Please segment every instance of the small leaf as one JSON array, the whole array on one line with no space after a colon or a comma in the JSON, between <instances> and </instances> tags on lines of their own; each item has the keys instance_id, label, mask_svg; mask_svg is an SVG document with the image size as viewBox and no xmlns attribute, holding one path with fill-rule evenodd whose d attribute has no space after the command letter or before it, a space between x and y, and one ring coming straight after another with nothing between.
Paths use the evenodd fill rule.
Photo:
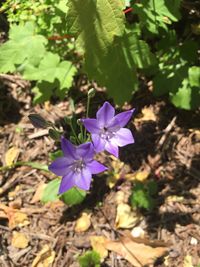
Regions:
<instances>
[{"instance_id":1,"label":"small leaf","mask_svg":"<svg viewBox=\"0 0 200 267\"><path fill-rule=\"evenodd\" d=\"M63 154L62 150L57 150L57 151L50 153L50 155L49 156L51 161L53 161L59 157L62 157L63 155Z\"/></svg>"},{"instance_id":2,"label":"small leaf","mask_svg":"<svg viewBox=\"0 0 200 267\"><path fill-rule=\"evenodd\" d=\"M75 228L75 232L84 232L88 230L91 224L91 214L89 214L85 212L83 212L81 216L76 222Z\"/></svg>"},{"instance_id":3,"label":"small leaf","mask_svg":"<svg viewBox=\"0 0 200 267\"><path fill-rule=\"evenodd\" d=\"M11 244L13 247L22 249L27 247L28 245L29 240L28 239L25 234L18 232L14 231L13 234L11 242Z\"/></svg>"},{"instance_id":4,"label":"small leaf","mask_svg":"<svg viewBox=\"0 0 200 267\"><path fill-rule=\"evenodd\" d=\"M132 211L130 206L129 205L124 203L120 203L117 208L117 213L115 222L116 228L133 228L141 219L141 215L136 211Z\"/></svg>"},{"instance_id":5,"label":"small leaf","mask_svg":"<svg viewBox=\"0 0 200 267\"><path fill-rule=\"evenodd\" d=\"M81 203L84 199L86 195L86 191L80 189L75 187L72 188L63 194L62 194L60 198L65 204L70 205L75 205Z\"/></svg>"},{"instance_id":6,"label":"small leaf","mask_svg":"<svg viewBox=\"0 0 200 267\"><path fill-rule=\"evenodd\" d=\"M20 152L20 151L17 147L13 147L11 148L6 152L5 157L5 162L6 166L9 166L13 164L13 163L17 158Z\"/></svg>"},{"instance_id":7,"label":"small leaf","mask_svg":"<svg viewBox=\"0 0 200 267\"><path fill-rule=\"evenodd\" d=\"M30 114L28 117L31 122L32 123L34 127L38 128L42 128L44 129L48 127L49 126L50 126L48 121L46 121L43 117L38 114Z\"/></svg>"},{"instance_id":8,"label":"small leaf","mask_svg":"<svg viewBox=\"0 0 200 267\"><path fill-rule=\"evenodd\" d=\"M48 245L44 245L42 249L37 255L32 264L31 267L48 267L54 262L55 256L55 251L52 250Z\"/></svg>"},{"instance_id":9,"label":"small leaf","mask_svg":"<svg viewBox=\"0 0 200 267\"><path fill-rule=\"evenodd\" d=\"M87 252L83 255L79 257L79 261L80 267L100 267L100 258L99 254L95 251L89 251Z\"/></svg>"},{"instance_id":10,"label":"small leaf","mask_svg":"<svg viewBox=\"0 0 200 267\"><path fill-rule=\"evenodd\" d=\"M52 180L54 181L49 182L45 188L41 197L41 201L44 203L51 202L56 200L60 198L59 197L58 192L61 181L61 180L57 178L57 179Z\"/></svg>"},{"instance_id":11,"label":"small leaf","mask_svg":"<svg viewBox=\"0 0 200 267\"><path fill-rule=\"evenodd\" d=\"M102 236L90 236L90 239L91 245L94 251L98 252L98 255L99 253L101 259L105 259L108 255L108 252L104 245L106 241L106 238Z\"/></svg>"},{"instance_id":12,"label":"small leaf","mask_svg":"<svg viewBox=\"0 0 200 267\"><path fill-rule=\"evenodd\" d=\"M58 141L60 140L61 135L57 130L53 129L49 129L49 135L53 140Z\"/></svg>"}]
</instances>

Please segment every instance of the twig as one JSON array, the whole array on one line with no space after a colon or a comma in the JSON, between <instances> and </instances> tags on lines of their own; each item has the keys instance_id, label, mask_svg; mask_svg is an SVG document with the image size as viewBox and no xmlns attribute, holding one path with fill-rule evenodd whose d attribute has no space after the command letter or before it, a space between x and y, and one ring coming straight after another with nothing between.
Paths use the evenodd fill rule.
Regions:
<instances>
[{"instance_id":1,"label":"twig","mask_svg":"<svg viewBox=\"0 0 200 267\"><path fill-rule=\"evenodd\" d=\"M177 117L175 116L164 130L163 132L163 136L161 138L158 143L158 147L161 148L165 142L167 138L170 131L171 131L175 124Z\"/></svg>"}]
</instances>

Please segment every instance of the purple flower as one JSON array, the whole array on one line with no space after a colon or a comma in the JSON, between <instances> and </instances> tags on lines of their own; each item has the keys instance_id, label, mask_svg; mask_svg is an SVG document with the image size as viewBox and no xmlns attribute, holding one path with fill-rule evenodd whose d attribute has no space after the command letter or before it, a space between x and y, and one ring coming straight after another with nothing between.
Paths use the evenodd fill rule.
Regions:
<instances>
[{"instance_id":1,"label":"purple flower","mask_svg":"<svg viewBox=\"0 0 200 267\"><path fill-rule=\"evenodd\" d=\"M61 146L64 156L56 159L49 167L49 170L59 176L62 176L62 179L59 190L59 194L63 193L73 187L76 186L81 189L86 190L90 189L91 177L92 179L92 174L96 174L107 170L105 166L93 159L94 153L94 149L93 144L89 142L82 144L78 146L75 146L62 136L61 142Z\"/></svg>"},{"instance_id":2,"label":"purple flower","mask_svg":"<svg viewBox=\"0 0 200 267\"><path fill-rule=\"evenodd\" d=\"M82 119L82 121L87 130L91 133L92 140L96 151L97 152L103 151L104 149L112 154L118 158L119 151L118 147L122 147L128 144L134 143L134 139L130 130L123 127L127 124L131 117L134 111L134 109L120 113L115 116L115 111L111 104L106 101L98 111L96 115L96 119Z\"/></svg>"}]
</instances>

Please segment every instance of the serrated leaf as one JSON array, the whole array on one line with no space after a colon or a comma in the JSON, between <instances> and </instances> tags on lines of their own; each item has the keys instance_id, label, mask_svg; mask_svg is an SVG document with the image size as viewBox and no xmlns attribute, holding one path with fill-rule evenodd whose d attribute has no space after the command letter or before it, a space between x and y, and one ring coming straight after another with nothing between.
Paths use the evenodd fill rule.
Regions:
<instances>
[{"instance_id":1,"label":"serrated leaf","mask_svg":"<svg viewBox=\"0 0 200 267\"><path fill-rule=\"evenodd\" d=\"M36 34L34 31L34 25L32 22L28 22L24 25L13 25L9 33L10 40L6 42L0 46L0 72L6 73L9 72L15 72L16 68L23 64L31 64L36 66L39 63L45 52L45 44L48 42L44 36Z\"/></svg>"},{"instance_id":2,"label":"serrated leaf","mask_svg":"<svg viewBox=\"0 0 200 267\"><path fill-rule=\"evenodd\" d=\"M122 10L124 9L124 0L117 0L113 2L112 0L100 0L95 1L85 0L84 1L78 0L70 0L68 4L69 9L68 14L68 20L67 27L69 32L77 37L79 42L80 46L86 50L90 51L92 58L96 53L98 48L101 50L106 50L108 46L113 42L114 36L118 36L122 35L125 27L124 22L125 22L124 17Z\"/></svg>"},{"instance_id":3,"label":"serrated leaf","mask_svg":"<svg viewBox=\"0 0 200 267\"><path fill-rule=\"evenodd\" d=\"M130 33L126 33L121 37L116 37L112 46L108 47L107 53L104 55L98 52L98 63L97 68L94 68L90 59L90 55L85 54L85 69L88 74L90 78L95 79L101 85L107 87L108 93L111 97L113 97L116 103L121 104L130 99L132 92L137 91L137 83L136 68L144 68L150 65L155 63L155 59L153 55L150 51L147 45L144 41L139 40L137 36L134 36Z\"/></svg>"},{"instance_id":4,"label":"serrated leaf","mask_svg":"<svg viewBox=\"0 0 200 267\"><path fill-rule=\"evenodd\" d=\"M65 204L69 205L73 205L80 204L84 199L86 195L86 191L80 189L75 187L72 188L64 193L65 194L62 194L60 198Z\"/></svg>"},{"instance_id":5,"label":"serrated leaf","mask_svg":"<svg viewBox=\"0 0 200 267\"><path fill-rule=\"evenodd\" d=\"M57 200L59 198L58 193L59 188L61 181L62 180L57 178L52 181L48 183L43 192L41 199L42 202L45 203L51 202Z\"/></svg>"},{"instance_id":6,"label":"serrated leaf","mask_svg":"<svg viewBox=\"0 0 200 267\"><path fill-rule=\"evenodd\" d=\"M167 24L171 24L173 21L177 21L180 17L180 11L179 13L180 4L181 0L167 0L169 1L161 0L142 0L138 3L133 5L134 10L138 15L140 19L141 23L142 26L147 28L150 32L155 33L153 34L158 33L159 27L163 28L163 29L167 30Z\"/></svg>"},{"instance_id":7,"label":"serrated leaf","mask_svg":"<svg viewBox=\"0 0 200 267\"><path fill-rule=\"evenodd\" d=\"M59 82L59 89L69 88L71 85L76 69L72 64L70 61L64 61L60 62L60 58L59 55L49 52L48 51L43 59L42 59L38 68L36 68L33 66L27 66L27 67L24 73L24 78L30 80L36 80L45 81L50 83L54 83L57 78Z\"/></svg>"}]
</instances>

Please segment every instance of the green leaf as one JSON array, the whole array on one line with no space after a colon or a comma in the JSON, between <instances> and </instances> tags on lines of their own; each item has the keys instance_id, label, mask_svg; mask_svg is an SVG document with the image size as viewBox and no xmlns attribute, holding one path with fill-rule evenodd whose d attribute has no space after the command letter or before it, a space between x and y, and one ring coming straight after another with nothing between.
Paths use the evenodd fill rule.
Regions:
<instances>
[{"instance_id":1,"label":"green leaf","mask_svg":"<svg viewBox=\"0 0 200 267\"><path fill-rule=\"evenodd\" d=\"M182 83L182 85L179 89L175 94L171 93L170 96L170 98L172 102L176 107L181 108L188 110L197 108L200 104L200 88L198 87L191 87L188 79L184 79Z\"/></svg>"},{"instance_id":2,"label":"green leaf","mask_svg":"<svg viewBox=\"0 0 200 267\"><path fill-rule=\"evenodd\" d=\"M24 78L30 80L35 80L46 81L50 83L54 83L57 78L59 82L59 87L62 91L63 88L69 88L71 85L76 69L72 64L70 61L64 61L60 62L60 57L56 54L50 53L52 52L47 52L45 55L44 59L42 59L38 68L36 68L33 66L27 66L26 70L24 72Z\"/></svg>"},{"instance_id":3,"label":"green leaf","mask_svg":"<svg viewBox=\"0 0 200 267\"><path fill-rule=\"evenodd\" d=\"M29 166L35 169L43 170L44 171L49 172L48 167L47 165L35 162L24 162L23 165L25 166Z\"/></svg>"},{"instance_id":4,"label":"green leaf","mask_svg":"<svg viewBox=\"0 0 200 267\"><path fill-rule=\"evenodd\" d=\"M34 96L33 103L36 104L42 103L50 99L50 98L53 94L58 86L59 85L55 82L56 83L51 83L44 81L40 81L42 82L37 82L36 86L34 87L33 87L32 91L34 94Z\"/></svg>"},{"instance_id":5,"label":"green leaf","mask_svg":"<svg viewBox=\"0 0 200 267\"><path fill-rule=\"evenodd\" d=\"M193 86L200 87L200 67L194 66L192 67L190 67L189 70L189 81L191 86Z\"/></svg>"},{"instance_id":6,"label":"green leaf","mask_svg":"<svg viewBox=\"0 0 200 267\"><path fill-rule=\"evenodd\" d=\"M9 33L10 40L0 46L0 72L6 73L8 72L12 72L16 71L16 68L23 64L24 66L29 64L34 65L38 65L45 52L45 45L47 42L46 38L42 36L35 33L34 28L34 23L29 22L24 25L13 25Z\"/></svg>"},{"instance_id":7,"label":"green leaf","mask_svg":"<svg viewBox=\"0 0 200 267\"><path fill-rule=\"evenodd\" d=\"M157 34L159 30L159 26L160 27L164 29L167 30L167 25L172 23L174 21L178 21L179 18L180 20L180 11L179 13L180 4L181 0L141 0L140 3L133 4L134 11L138 14L140 20L141 26L146 28L151 32L155 34Z\"/></svg>"},{"instance_id":8,"label":"green leaf","mask_svg":"<svg viewBox=\"0 0 200 267\"><path fill-rule=\"evenodd\" d=\"M51 161L53 161L59 157L63 157L63 153L62 150L57 150L57 151L50 153L49 157Z\"/></svg>"},{"instance_id":9,"label":"green leaf","mask_svg":"<svg viewBox=\"0 0 200 267\"><path fill-rule=\"evenodd\" d=\"M58 199L59 199L59 197L58 192L61 181L61 179L57 179L59 178L55 179L48 183L43 192L43 194L41 198L41 201L44 203L46 203L54 201Z\"/></svg>"},{"instance_id":10,"label":"green leaf","mask_svg":"<svg viewBox=\"0 0 200 267\"><path fill-rule=\"evenodd\" d=\"M138 89L137 82L137 73L136 68L145 68L153 64L156 62L155 58L147 45L144 41L140 40L130 32L131 33L126 33L121 37L116 37L113 44L108 49L106 54L98 53L98 64L95 69L90 59L90 55L85 54L85 65L84 67L89 76L89 78L94 79L101 85L106 87L110 96L114 98L115 102L118 104L122 104L127 101L131 98L132 93Z\"/></svg>"},{"instance_id":11,"label":"green leaf","mask_svg":"<svg viewBox=\"0 0 200 267\"><path fill-rule=\"evenodd\" d=\"M155 200L153 198L153 194L154 196L157 192L157 184L153 181L148 181L148 183L144 184L140 182L136 182L132 190L132 194L130 198L130 202L133 207L137 207L144 208L150 210L154 208L155 204Z\"/></svg>"},{"instance_id":12,"label":"green leaf","mask_svg":"<svg viewBox=\"0 0 200 267\"><path fill-rule=\"evenodd\" d=\"M69 32L73 35L78 38L79 45L85 49L86 53L91 53L91 57L96 58L96 53L98 49L102 52L107 50L107 46L111 45L115 36L119 36L122 35L125 28L124 24L125 20L122 10L124 9L124 0L115 0L117 1L109 0L94 1L86 0L70 0L68 4L69 9L68 14L68 18L67 27Z\"/></svg>"},{"instance_id":13,"label":"green leaf","mask_svg":"<svg viewBox=\"0 0 200 267\"><path fill-rule=\"evenodd\" d=\"M185 41L180 48L180 57L181 57L185 60L189 62L192 62L197 60L198 56L198 46L197 42L190 40L186 41Z\"/></svg>"},{"instance_id":14,"label":"green leaf","mask_svg":"<svg viewBox=\"0 0 200 267\"><path fill-rule=\"evenodd\" d=\"M99 253L96 253L98 252L91 250L93 251L88 251L83 255L79 257L79 261L80 267L100 267L101 260L100 257Z\"/></svg>"},{"instance_id":15,"label":"green leaf","mask_svg":"<svg viewBox=\"0 0 200 267\"><path fill-rule=\"evenodd\" d=\"M75 205L81 203L84 199L86 195L86 191L80 189L75 187L72 188L61 195L60 199L66 204L69 205Z\"/></svg>"}]
</instances>

